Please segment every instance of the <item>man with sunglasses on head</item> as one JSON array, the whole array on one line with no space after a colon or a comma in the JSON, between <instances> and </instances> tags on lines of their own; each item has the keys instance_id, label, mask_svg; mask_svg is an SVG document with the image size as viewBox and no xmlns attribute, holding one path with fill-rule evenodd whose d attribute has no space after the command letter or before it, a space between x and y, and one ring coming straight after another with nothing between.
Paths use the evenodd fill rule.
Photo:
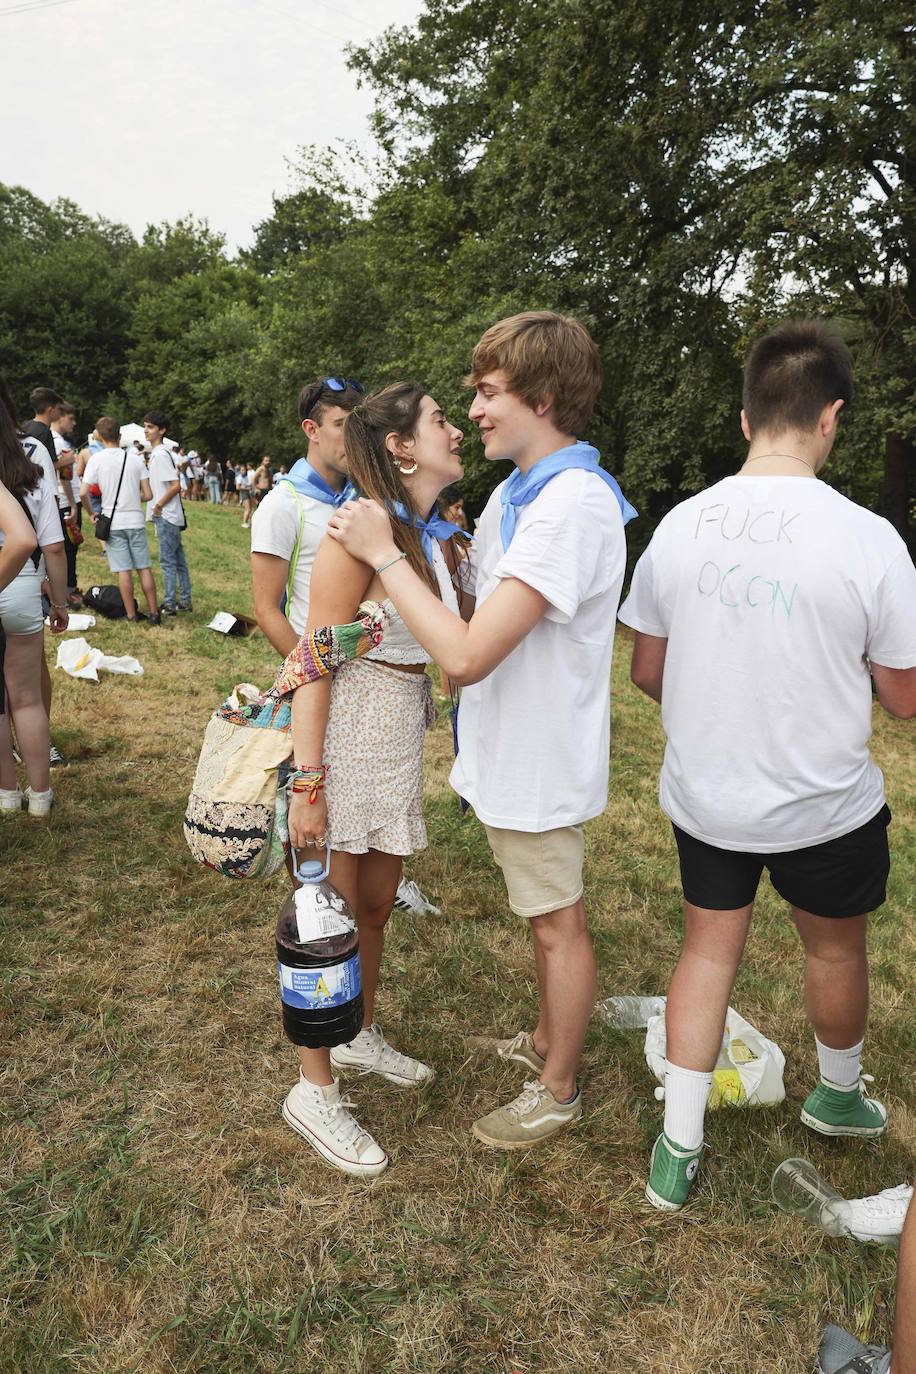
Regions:
<instances>
[{"instance_id":1,"label":"man with sunglasses on head","mask_svg":"<svg viewBox=\"0 0 916 1374\"><path fill-rule=\"evenodd\" d=\"M352 495L348 485L343 436L344 421L363 396L363 387L353 378L326 377L316 379L302 388L298 402L300 424L307 441L306 455L297 460L288 474L266 491L252 518L252 568L254 612L259 625L279 655L284 658L296 644L307 623L310 576L317 550L333 512Z\"/></svg>"}]
</instances>

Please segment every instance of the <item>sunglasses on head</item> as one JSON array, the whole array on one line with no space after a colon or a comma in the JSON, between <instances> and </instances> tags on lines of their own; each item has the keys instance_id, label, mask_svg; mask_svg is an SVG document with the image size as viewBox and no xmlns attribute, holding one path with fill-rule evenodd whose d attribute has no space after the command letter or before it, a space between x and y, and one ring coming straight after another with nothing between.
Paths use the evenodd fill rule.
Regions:
<instances>
[{"instance_id":1,"label":"sunglasses on head","mask_svg":"<svg viewBox=\"0 0 916 1374\"><path fill-rule=\"evenodd\" d=\"M364 388L358 380L353 378L325 377L317 387L315 395L309 404L305 418L311 413L326 388L337 393L350 389L364 395Z\"/></svg>"}]
</instances>

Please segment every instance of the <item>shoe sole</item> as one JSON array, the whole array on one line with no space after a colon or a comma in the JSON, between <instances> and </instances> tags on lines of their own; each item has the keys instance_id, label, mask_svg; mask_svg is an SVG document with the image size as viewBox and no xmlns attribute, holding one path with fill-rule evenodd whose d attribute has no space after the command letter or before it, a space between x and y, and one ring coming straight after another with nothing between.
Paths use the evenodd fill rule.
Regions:
<instances>
[{"instance_id":1,"label":"shoe sole","mask_svg":"<svg viewBox=\"0 0 916 1374\"><path fill-rule=\"evenodd\" d=\"M675 1213L680 1211L684 1207L685 1203L676 1203L664 1198L653 1190L648 1184L645 1190L645 1196L647 1200L652 1206L661 1211L669 1213Z\"/></svg>"},{"instance_id":2,"label":"shoe sole","mask_svg":"<svg viewBox=\"0 0 916 1374\"><path fill-rule=\"evenodd\" d=\"M833 1125L828 1123L823 1123L803 1110L800 1115L801 1122L819 1134L832 1138L848 1137L853 1138L877 1138L885 1133L887 1126L886 1119L879 1127L858 1127Z\"/></svg>"},{"instance_id":3,"label":"shoe sole","mask_svg":"<svg viewBox=\"0 0 916 1374\"><path fill-rule=\"evenodd\" d=\"M489 1135L479 1127L477 1123L473 1123L471 1129L474 1136L484 1144L491 1148L506 1151L510 1151L534 1148L551 1139L568 1127L576 1124L582 1119L581 1111L577 1116L558 1124L555 1129L546 1134L527 1140L510 1141Z\"/></svg>"},{"instance_id":4,"label":"shoe sole","mask_svg":"<svg viewBox=\"0 0 916 1374\"><path fill-rule=\"evenodd\" d=\"M332 1052L330 1059L331 1067L341 1073L352 1072L364 1077L373 1073L398 1087L411 1088L425 1087L435 1081L436 1075L435 1070L430 1070L429 1075L421 1079L405 1078L371 1068L366 1068L353 1063L335 1058Z\"/></svg>"},{"instance_id":5,"label":"shoe sole","mask_svg":"<svg viewBox=\"0 0 916 1374\"><path fill-rule=\"evenodd\" d=\"M356 1164L336 1154L325 1145L315 1133L290 1110L285 1100L282 1107L282 1115L287 1124L308 1143L319 1157L330 1166L351 1176L362 1178L374 1178L381 1174L389 1165L389 1158L386 1153L382 1162L369 1166Z\"/></svg>"}]
</instances>

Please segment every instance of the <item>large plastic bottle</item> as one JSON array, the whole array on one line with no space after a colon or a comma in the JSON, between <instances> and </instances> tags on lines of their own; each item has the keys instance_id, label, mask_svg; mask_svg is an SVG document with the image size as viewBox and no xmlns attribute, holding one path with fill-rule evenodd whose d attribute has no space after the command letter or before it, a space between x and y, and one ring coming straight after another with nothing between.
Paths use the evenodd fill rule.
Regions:
<instances>
[{"instance_id":1,"label":"large plastic bottle","mask_svg":"<svg viewBox=\"0 0 916 1374\"><path fill-rule=\"evenodd\" d=\"M354 1039L363 1026L363 1003L356 923L348 903L328 880L330 853L328 849L325 865L315 859L298 865L294 854L294 875L303 884L287 897L275 929L283 1024L286 1035L296 1045L311 1048L332 1047Z\"/></svg>"},{"instance_id":2,"label":"large plastic bottle","mask_svg":"<svg viewBox=\"0 0 916 1374\"><path fill-rule=\"evenodd\" d=\"M664 1013L666 1005L666 998L658 996L612 996L598 1003L598 1007L601 1017L607 1025L620 1030L645 1029L650 1018Z\"/></svg>"}]
</instances>

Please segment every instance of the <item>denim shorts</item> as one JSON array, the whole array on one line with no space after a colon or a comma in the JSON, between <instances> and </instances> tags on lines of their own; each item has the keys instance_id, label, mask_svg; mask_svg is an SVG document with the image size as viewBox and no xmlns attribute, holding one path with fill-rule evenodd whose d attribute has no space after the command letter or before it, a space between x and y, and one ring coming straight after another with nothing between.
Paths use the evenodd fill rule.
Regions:
<instances>
[{"instance_id":1,"label":"denim shorts","mask_svg":"<svg viewBox=\"0 0 916 1374\"><path fill-rule=\"evenodd\" d=\"M41 600L41 576L34 569L34 565L29 561L24 569L0 593L0 622L6 635L29 635L37 633L43 629L44 616Z\"/></svg>"},{"instance_id":2,"label":"denim shorts","mask_svg":"<svg viewBox=\"0 0 916 1374\"><path fill-rule=\"evenodd\" d=\"M111 530L105 544L110 571L117 573L134 569L139 570L151 567L151 560L147 536L145 527Z\"/></svg>"}]
</instances>

